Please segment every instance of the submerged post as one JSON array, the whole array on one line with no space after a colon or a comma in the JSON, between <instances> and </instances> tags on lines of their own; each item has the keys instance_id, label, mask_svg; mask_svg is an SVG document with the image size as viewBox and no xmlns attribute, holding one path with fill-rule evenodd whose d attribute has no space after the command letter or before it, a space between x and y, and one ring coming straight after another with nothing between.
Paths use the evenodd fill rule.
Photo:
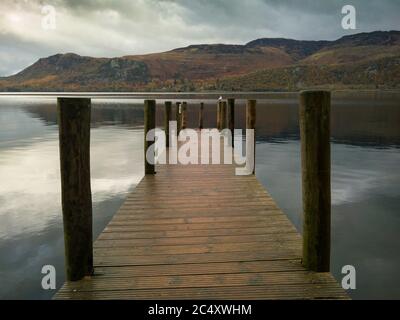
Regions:
<instances>
[{"instance_id":1,"label":"submerged post","mask_svg":"<svg viewBox=\"0 0 400 320\"><path fill-rule=\"evenodd\" d=\"M226 129L227 127L226 114L227 116L227 103L226 101L222 101L221 103L220 116L220 130Z\"/></svg>"},{"instance_id":2,"label":"submerged post","mask_svg":"<svg viewBox=\"0 0 400 320\"><path fill-rule=\"evenodd\" d=\"M330 92L326 91L305 91L300 94L300 123L301 145L302 183L303 211L303 264L307 269L318 272L328 272L330 269L330 245L331 223L331 197L330 172Z\"/></svg>"},{"instance_id":3,"label":"submerged post","mask_svg":"<svg viewBox=\"0 0 400 320\"><path fill-rule=\"evenodd\" d=\"M59 134L60 164L61 178L61 190L64 234L65 252L66 276L68 281L76 281L92 274L93 270L92 218L92 203L90 177L90 134L91 100L86 98L57 98Z\"/></svg>"},{"instance_id":4,"label":"submerged post","mask_svg":"<svg viewBox=\"0 0 400 320\"><path fill-rule=\"evenodd\" d=\"M170 137L169 128L169 123L171 119L171 112L172 102L170 101L165 101L165 110L164 125L166 140L166 146L168 149L169 145L169 135Z\"/></svg>"},{"instance_id":5,"label":"submerged post","mask_svg":"<svg viewBox=\"0 0 400 320\"><path fill-rule=\"evenodd\" d=\"M246 131L246 155L250 148L248 147L252 146L253 150L252 149L253 155L252 172L252 174L255 174L255 145L256 147L255 140L255 134L256 112L256 100L249 100L247 101L246 110L246 130L251 129L253 133L251 137L252 141L249 141L249 138Z\"/></svg>"},{"instance_id":6,"label":"submerged post","mask_svg":"<svg viewBox=\"0 0 400 320\"><path fill-rule=\"evenodd\" d=\"M203 129L204 124L203 123L203 117L204 103L202 102L200 103L199 116L199 128L200 130Z\"/></svg>"},{"instance_id":7,"label":"submerged post","mask_svg":"<svg viewBox=\"0 0 400 320\"><path fill-rule=\"evenodd\" d=\"M232 147L234 147L234 119L235 99L231 98L230 97L227 101L228 105L227 115L228 129L230 130L232 137Z\"/></svg>"},{"instance_id":8,"label":"submerged post","mask_svg":"<svg viewBox=\"0 0 400 320\"><path fill-rule=\"evenodd\" d=\"M183 102L181 110L181 129L186 129L187 125L187 102Z\"/></svg>"},{"instance_id":9,"label":"submerged post","mask_svg":"<svg viewBox=\"0 0 400 320\"><path fill-rule=\"evenodd\" d=\"M156 100L145 100L144 103L144 145L145 167L145 174L155 174L154 157L154 152L148 152L148 149L154 141L147 141L146 137L147 137L149 131L155 129L155 116Z\"/></svg>"}]
</instances>

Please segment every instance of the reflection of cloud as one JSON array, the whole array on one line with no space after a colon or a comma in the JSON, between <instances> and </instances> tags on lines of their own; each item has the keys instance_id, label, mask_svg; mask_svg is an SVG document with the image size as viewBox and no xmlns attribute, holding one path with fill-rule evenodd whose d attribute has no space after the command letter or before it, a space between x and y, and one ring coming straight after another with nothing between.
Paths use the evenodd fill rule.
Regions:
<instances>
[{"instance_id":1,"label":"reflection of cloud","mask_svg":"<svg viewBox=\"0 0 400 320\"><path fill-rule=\"evenodd\" d=\"M365 193L366 193L375 187L376 183L376 180L380 178L379 173L372 171L359 169L341 168L335 168L337 172L334 177L332 184L332 205L340 205L345 203L349 203L358 201L362 199Z\"/></svg>"},{"instance_id":2,"label":"reflection of cloud","mask_svg":"<svg viewBox=\"0 0 400 320\"><path fill-rule=\"evenodd\" d=\"M398 174L394 173L393 170L400 161L400 154L397 149L389 149L381 150L363 147L356 147L337 144L333 144L332 150L333 154L337 154L340 158L334 156L332 163L332 205L339 205L347 203L354 203L368 199L371 193L376 192L381 192L383 186L385 186L385 192L389 195L398 196L398 189L396 186L400 178Z\"/></svg>"},{"instance_id":3,"label":"reflection of cloud","mask_svg":"<svg viewBox=\"0 0 400 320\"><path fill-rule=\"evenodd\" d=\"M399 149L375 149L371 147L356 147L333 143L332 148L331 180L332 186L332 207L346 204L354 207L356 203L366 203L378 195L394 198L399 198L400 194L399 184L400 176L396 168L400 162L400 154ZM299 141L291 141L286 143L258 143L256 149L256 175L269 191L273 197L284 210L299 229L302 209L300 151ZM378 203L377 207L382 207L384 203ZM346 218L344 214L336 217Z\"/></svg>"},{"instance_id":4,"label":"reflection of cloud","mask_svg":"<svg viewBox=\"0 0 400 320\"><path fill-rule=\"evenodd\" d=\"M59 169L58 137L56 133L50 136L48 141L34 141L26 147L3 150L0 165L0 174L2 181L0 185L0 216L1 220L0 229L0 238L8 238L26 232L39 232L45 228L47 223L61 223L60 175ZM143 168L143 140L141 131L133 131L106 127L108 128L92 129L91 154L92 192L94 202L102 201L114 195L126 193L132 185L141 179Z\"/></svg>"}]
</instances>

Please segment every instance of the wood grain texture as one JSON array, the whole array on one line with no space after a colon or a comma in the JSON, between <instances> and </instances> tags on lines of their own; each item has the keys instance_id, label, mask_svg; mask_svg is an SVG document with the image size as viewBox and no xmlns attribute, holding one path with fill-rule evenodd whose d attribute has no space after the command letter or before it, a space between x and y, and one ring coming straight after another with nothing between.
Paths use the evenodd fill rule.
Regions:
<instances>
[{"instance_id":1,"label":"wood grain texture","mask_svg":"<svg viewBox=\"0 0 400 320\"><path fill-rule=\"evenodd\" d=\"M330 273L318 273L306 271L301 262L302 240L300 235L255 176L234 176L235 165L157 165L157 175L146 175L128 197L116 215L94 243L94 260L95 272L93 276L82 281L65 283L56 295L55 299L349 299Z\"/></svg>"},{"instance_id":2,"label":"wood grain texture","mask_svg":"<svg viewBox=\"0 0 400 320\"><path fill-rule=\"evenodd\" d=\"M172 102L170 101L165 101L164 105L165 105L164 123L164 127L166 139L166 146L168 149L169 145L170 139L169 137L170 135L169 128L169 123L172 119L171 118Z\"/></svg>"},{"instance_id":3,"label":"wood grain texture","mask_svg":"<svg viewBox=\"0 0 400 320\"><path fill-rule=\"evenodd\" d=\"M66 275L68 280L78 280L93 273L92 233L92 203L90 177L90 130L91 108L91 100L86 98L58 98L57 102L58 106L58 115L59 135L60 157L61 187L63 219L66 267Z\"/></svg>"},{"instance_id":4,"label":"wood grain texture","mask_svg":"<svg viewBox=\"0 0 400 320\"><path fill-rule=\"evenodd\" d=\"M227 103L226 101L222 101L221 103L220 112L220 130L227 128Z\"/></svg>"},{"instance_id":5,"label":"wood grain texture","mask_svg":"<svg viewBox=\"0 0 400 320\"><path fill-rule=\"evenodd\" d=\"M186 129L187 125L187 103L185 100L182 104L181 113L181 129Z\"/></svg>"},{"instance_id":6,"label":"wood grain texture","mask_svg":"<svg viewBox=\"0 0 400 320\"><path fill-rule=\"evenodd\" d=\"M227 101L227 119L228 127L230 130L231 131L232 147L234 147L234 138L235 120L235 99L231 98L228 98Z\"/></svg>"},{"instance_id":7,"label":"wood grain texture","mask_svg":"<svg viewBox=\"0 0 400 320\"><path fill-rule=\"evenodd\" d=\"M145 100L144 103L144 152L145 174L155 174L155 168L154 161L155 155L154 157L154 152L148 152L149 147L153 144L152 141L148 141L148 132L155 129L155 122L156 104L156 100Z\"/></svg>"},{"instance_id":8,"label":"wood grain texture","mask_svg":"<svg viewBox=\"0 0 400 320\"><path fill-rule=\"evenodd\" d=\"M180 111L181 107L181 102L176 102L175 105L175 118L177 125L177 135L179 135L181 128L181 115Z\"/></svg>"},{"instance_id":9,"label":"wood grain texture","mask_svg":"<svg viewBox=\"0 0 400 320\"><path fill-rule=\"evenodd\" d=\"M217 117L216 115L217 123L217 129L220 130L221 130L221 115L222 101L218 101L217 106Z\"/></svg>"},{"instance_id":10,"label":"wood grain texture","mask_svg":"<svg viewBox=\"0 0 400 320\"><path fill-rule=\"evenodd\" d=\"M308 269L320 272L328 272L330 267L330 248L331 226L331 196L330 167L331 163L330 154L330 92L326 91L303 91L300 95L300 123L301 145L302 179L303 215L303 233L304 241L303 246L304 250L303 261L304 266Z\"/></svg>"},{"instance_id":11,"label":"wood grain texture","mask_svg":"<svg viewBox=\"0 0 400 320\"><path fill-rule=\"evenodd\" d=\"M199 126L198 126L200 130L203 129L204 125L203 117L204 107L204 103L202 102L200 103L199 112Z\"/></svg>"}]
</instances>

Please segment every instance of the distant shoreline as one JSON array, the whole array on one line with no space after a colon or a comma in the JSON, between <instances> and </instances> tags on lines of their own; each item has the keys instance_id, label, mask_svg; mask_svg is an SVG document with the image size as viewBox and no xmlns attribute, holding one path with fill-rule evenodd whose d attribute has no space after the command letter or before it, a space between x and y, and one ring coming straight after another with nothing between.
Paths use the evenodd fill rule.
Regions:
<instances>
[{"instance_id":1,"label":"distant shoreline","mask_svg":"<svg viewBox=\"0 0 400 320\"><path fill-rule=\"evenodd\" d=\"M386 88L373 89L367 88L346 88L336 89L313 87L290 91L282 89L283 90L264 90L242 91L226 91L222 90L194 91L121 91L114 90L104 91L0 91L0 96L37 95L49 96L58 94L73 95L73 94L80 95L92 95L96 96L103 95L175 95L208 95L216 95L220 94L229 95L262 94L260 95L269 94L296 94L302 91L306 91L310 90L315 91L319 91L317 90L336 92L334 93L343 92L354 92L369 93L373 92L396 93L400 93L400 89Z\"/></svg>"}]
</instances>

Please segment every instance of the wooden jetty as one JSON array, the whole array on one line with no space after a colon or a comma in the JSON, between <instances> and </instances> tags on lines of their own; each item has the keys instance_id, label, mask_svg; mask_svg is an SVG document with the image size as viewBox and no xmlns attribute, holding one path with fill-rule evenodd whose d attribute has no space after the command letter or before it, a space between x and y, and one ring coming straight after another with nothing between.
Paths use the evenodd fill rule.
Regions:
<instances>
[{"instance_id":1,"label":"wooden jetty","mask_svg":"<svg viewBox=\"0 0 400 320\"><path fill-rule=\"evenodd\" d=\"M67 260L67 278L74 281L67 281L53 298L58 299L348 299L346 292L341 288L329 271L329 234L321 237L321 230L326 230L330 222L321 218L322 226L312 222L316 210L322 215L329 217L330 209L314 204L321 199L319 191L314 188L312 198L307 200L305 206L311 213L305 213L307 220L305 227L307 243L303 243L301 236L265 189L253 174L241 176L235 174L235 164L202 164L190 165L172 164L158 165L153 168L146 163L146 174L92 246L86 243L86 249L77 254L71 246ZM71 217L71 207L78 205L67 198L71 195L63 193L63 210L69 209L64 214L64 224L77 227L76 223L82 224L89 219ZM155 101L145 101L145 132L154 126ZM75 231L67 227L66 246L88 240ZM247 109L247 125L254 128L255 114L255 101L249 101ZM74 165L64 159L64 172L76 166L85 166L86 156L78 163L73 154L64 154L75 159ZM319 169L326 173L326 168L322 164L304 177L312 180L318 176ZM310 163L311 159L303 158L303 170ZM75 100L75 103L87 106L87 100ZM234 101L229 101L228 113L233 111ZM79 225L80 231L86 233L90 228ZM171 102L165 104L170 118ZM86 126L82 126L81 136L85 137ZM66 185L63 180L63 191L74 184ZM311 189L306 184L305 197ZM307 121L301 128L306 133ZM88 151L81 148L79 152L84 154ZM317 103L306 99L307 104ZM307 245L306 256L302 254ZM233 115L228 115L228 119L234 119ZM304 113L310 111L303 107Z\"/></svg>"}]
</instances>

